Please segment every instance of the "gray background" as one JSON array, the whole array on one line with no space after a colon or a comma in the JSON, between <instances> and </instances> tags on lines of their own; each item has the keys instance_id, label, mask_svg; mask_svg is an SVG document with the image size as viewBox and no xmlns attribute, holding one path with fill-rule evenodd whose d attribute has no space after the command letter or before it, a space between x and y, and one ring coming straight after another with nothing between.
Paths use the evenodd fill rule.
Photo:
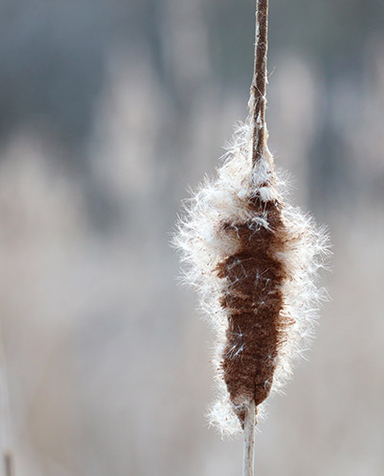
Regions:
<instances>
[{"instance_id":1,"label":"gray background","mask_svg":"<svg viewBox=\"0 0 384 476\"><path fill-rule=\"evenodd\" d=\"M177 286L178 262L169 242L181 201L205 173L212 175L236 121L244 120L253 65L254 5L252 0L2 0L0 8L0 309L2 331L0 431L1 449L12 448L17 476L231 476L241 473L241 441L222 442L203 417L213 394L209 361L212 334L195 310L197 303L193 292ZM309 359L300 363L284 397L273 397L256 439L256 474L295 476L374 476L384 474L384 328L382 299L384 271L383 233L384 229L384 4L382 0L271 0L268 106L270 145L278 165L294 174L292 199L329 226L333 244L332 272L323 277L333 301L325 305ZM5 379L9 388L9 408L6 402Z\"/></svg>"}]
</instances>

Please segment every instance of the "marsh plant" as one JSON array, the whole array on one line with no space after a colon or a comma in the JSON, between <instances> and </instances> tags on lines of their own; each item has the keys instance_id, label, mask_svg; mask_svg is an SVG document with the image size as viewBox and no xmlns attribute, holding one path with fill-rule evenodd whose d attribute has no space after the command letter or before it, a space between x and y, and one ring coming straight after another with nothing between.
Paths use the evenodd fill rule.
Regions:
<instances>
[{"instance_id":1,"label":"marsh plant","mask_svg":"<svg viewBox=\"0 0 384 476\"><path fill-rule=\"evenodd\" d=\"M209 410L209 421L225 435L234 435L244 431L244 475L253 475L254 431L257 420L263 413L263 403L270 394L278 392L292 374L292 364L308 348L319 304L324 296L323 290L317 286L317 273L328 253L328 238L323 228L317 227L313 219L289 203L284 173L276 171L274 160L267 146L268 134L265 117L267 70L268 0L257 0L254 74L250 90L249 113L246 121L238 126L215 179L206 179L187 203L185 216L180 220L174 242L181 251L186 283L192 284L200 295L200 303L216 334L215 356L213 360L218 391L216 401Z\"/></svg>"}]
</instances>

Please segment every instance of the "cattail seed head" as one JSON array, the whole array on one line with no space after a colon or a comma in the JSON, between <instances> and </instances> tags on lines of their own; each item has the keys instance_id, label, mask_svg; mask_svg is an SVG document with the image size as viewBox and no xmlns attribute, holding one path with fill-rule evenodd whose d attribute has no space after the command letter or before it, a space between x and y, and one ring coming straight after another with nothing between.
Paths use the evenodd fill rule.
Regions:
<instances>
[{"instance_id":1,"label":"cattail seed head","mask_svg":"<svg viewBox=\"0 0 384 476\"><path fill-rule=\"evenodd\" d=\"M253 121L251 116L244 125L240 125L215 180L205 180L187 206L187 213L180 222L174 242L182 252L186 280L196 288L200 296L201 306L208 316L217 336L214 360L219 398L210 411L210 422L221 430L223 434L235 435L244 424L245 408L253 400L258 408L271 392L277 391L291 375L291 364L307 347L311 337L316 310L324 293L316 285L316 275L327 254L327 237L324 231L316 227L312 219L288 203L284 181L274 168L273 159L266 146L262 155L254 166L252 161L253 147Z\"/></svg>"},{"instance_id":2,"label":"cattail seed head","mask_svg":"<svg viewBox=\"0 0 384 476\"><path fill-rule=\"evenodd\" d=\"M254 73L250 91L249 116L245 124L238 127L216 179L206 179L194 195L188 206L186 215L180 222L174 244L182 250L186 281L194 285L199 293L202 306L217 334L214 363L218 388L218 397L210 412L210 422L219 427L223 434L235 435L244 426L246 416L255 410L260 415L261 405L271 392L278 390L291 375L291 364L308 346L318 305L324 293L316 285L317 270L321 267L328 252L327 237L325 231L316 227L314 221L289 203L282 174L276 174L273 158L267 147L268 132L265 119L267 71L268 0L256 0L257 5Z\"/></svg>"}]
</instances>

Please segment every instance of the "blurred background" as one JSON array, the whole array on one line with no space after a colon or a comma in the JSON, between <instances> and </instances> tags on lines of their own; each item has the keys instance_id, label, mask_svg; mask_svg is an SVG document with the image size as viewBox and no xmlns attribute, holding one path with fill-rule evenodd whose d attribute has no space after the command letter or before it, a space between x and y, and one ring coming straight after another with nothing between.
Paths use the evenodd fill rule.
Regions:
<instances>
[{"instance_id":1,"label":"blurred background","mask_svg":"<svg viewBox=\"0 0 384 476\"><path fill-rule=\"evenodd\" d=\"M205 173L212 175L236 121L244 120L253 66L254 2L249 0L2 0L0 7L0 297L1 334L0 385L0 451L12 450L15 476L231 476L241 473L241 440L222 442L214 430L209 430L203 414L214 394L209 363L212 334L197 312L194 292L178 287L179 264L169 241L188 186L195 186ZM256 474L295 476L384 476L384 331L382 303L384 276L384 4L382 0L271 0L268 107L270 143L277 165L293 173L293 199L329 227L333 243L332 273L323 278L333 301L324 305L316 340L307 360L300 363L284 397L274 397L268 406L268 419L260 425L256 445Z\"/></svg>"}]
</instances>

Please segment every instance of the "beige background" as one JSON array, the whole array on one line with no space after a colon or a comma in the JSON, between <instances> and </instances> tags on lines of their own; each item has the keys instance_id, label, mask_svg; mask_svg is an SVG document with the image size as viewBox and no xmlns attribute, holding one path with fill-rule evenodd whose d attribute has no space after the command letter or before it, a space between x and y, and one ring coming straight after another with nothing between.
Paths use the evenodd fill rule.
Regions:
<instances>
[{"instance_id":1,"label":"beige background","mask_svg":"<svg viewBox=\"0 0 384 476\"><path fill-rule=\"evenodd\" d=\"M0 5L0 311L2 332L0 432L1 448L12 447L17 476L231 476L241 473L241 441L224 442L205 424L204 411L213 396L209 360L212 335L196 311L194 292L177 286L178 262L169 242L181 201L205 173L213 174L224 142L230 138L234 122L244 119L252 69L253 7L252 0L146 0L6 1ZM256 475L315 476L378 476L384 474L384 328L382 299L384 274L384 180L384 12L381 0L271 0L268 111L270 144L278 165L294 174L293 201L312 211L319 222L328 224L334 247L332 273L323 277L333 301L325 305L309 360L301 362L284 396L271 399L266 421L260 425L256 443ZM8 381L10 409L6 405L5 373Z\"/></svg>"}]
</instances>

